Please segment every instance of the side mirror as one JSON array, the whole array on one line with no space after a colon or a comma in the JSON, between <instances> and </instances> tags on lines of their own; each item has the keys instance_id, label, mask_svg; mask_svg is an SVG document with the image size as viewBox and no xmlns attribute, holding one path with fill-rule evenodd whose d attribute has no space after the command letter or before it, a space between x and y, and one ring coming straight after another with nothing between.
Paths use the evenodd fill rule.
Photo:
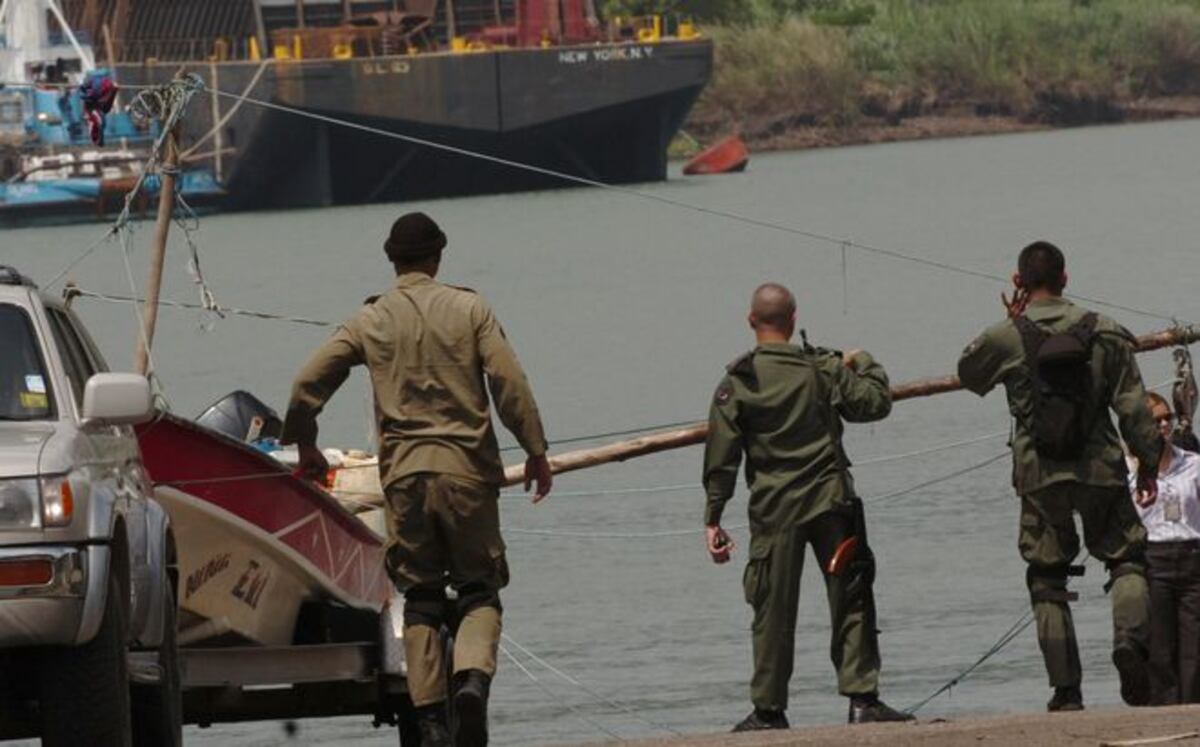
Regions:
<instances>
[{"instance_id":1,"label":"side mirror","mask_svg":"<svg viewBox=\"0 0 1200 747\"><path fill-rule=\"evenodd\" d=\"M108 425L132 425L149 421L153 416L153 405L149 382L145 376L129 373L100 373L92 376L86 383L82 414L84 419Z\"/></svg>"}]
</instances>

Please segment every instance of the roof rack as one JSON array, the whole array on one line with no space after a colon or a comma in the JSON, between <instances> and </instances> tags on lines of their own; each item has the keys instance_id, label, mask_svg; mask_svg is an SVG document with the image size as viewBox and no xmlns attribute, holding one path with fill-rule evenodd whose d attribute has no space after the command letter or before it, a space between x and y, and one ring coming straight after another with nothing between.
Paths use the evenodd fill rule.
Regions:
<instances>
[{"instance_id":1,"label":"roof rack","mask_svg":"<svg viewBox=\"0 0 1200 747\"><path fill-rule=\"evenodd\" d=\"M36 288L36 284L29 278L20 274L15 268L7 265L0 265L0 285L21 286Z\"/></svg>"}]
</instances>

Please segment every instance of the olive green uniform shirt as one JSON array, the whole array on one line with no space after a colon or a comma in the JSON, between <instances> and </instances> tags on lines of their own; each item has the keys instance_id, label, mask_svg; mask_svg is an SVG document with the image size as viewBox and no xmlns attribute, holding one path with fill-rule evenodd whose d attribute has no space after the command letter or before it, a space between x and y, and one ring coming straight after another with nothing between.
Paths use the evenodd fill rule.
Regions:
<instances>
[{"instance_id":1,"label":"olive green uniform shirt","mask_svg":"<svg viewBox=\"0 0 1200 747\"><path fill-rule=\"evenodd\" d=\"M440 284L424 273L403 273L392 289L366 305L315 351L295 380L281 439L285 443L316 444L318 414L355 365L366 365L373 388L380 443L380 469L384 488L406 475L424 472L449 474L494 484L502 483L503 467L490 415L488 395L489 389L500 419L530 456L544 455L547 445L537 406L525 376L490 307L473 291Z\"/></svg>"},{"instance_id":2,"label":"olive green uniform shirt","mask_svg":"<svg viewBox=\"0 0 1200 747\"><path fill-rule=\"evenodd\" d=\"M1074 461L1058 461L1041 458L1035 448L1032 427L1033 397L1032 380L1020 334L1013 320L1005 320L989 328L966 348L958 362L958 374L965 388L982 396L1002 382L1005 386L1010 412L1015 422L1011 445L1013 456L1013 482L1017 493L1024 496L1054 483L1070 481L1088 485L1122 487L1127 484L1127 469L1117 432L1107 412L1110 407L1116 414L1120 430L1132 454L1143 464L1157 465L1163 443L1145 402L1145 391L1134 353L1135 339L1129 332L1105 315L1098 315L1091 361L1093 391L1089 401L1102 411L1094 420L1081 458ZM1024 315L1052 334L1065 332L1089 312L1060 297L1035 301L1029 305Z\"/></svg>"},{"instance_id":3,"label":"olive green uniform shirt","mask_svg":"<svg viewBox=\"0 0 1200 747\"><path fill-rule=\"evenodd\" d=\"M838 354L813 351L787 343L764 343L729 366L711 405L702 479L707 493L705 524L718 524L725 505L735 491L739 466L744 451L746 479L750 487L749 512L752 532L771 533L804 523L845 502L854 493L848 470L850 463L841 445L843 422L867 422L882 419L891 411L891 399L887 375L868 353L859 353L853 360L853 371L846 367Z\"/></svg>"}]
</instances>

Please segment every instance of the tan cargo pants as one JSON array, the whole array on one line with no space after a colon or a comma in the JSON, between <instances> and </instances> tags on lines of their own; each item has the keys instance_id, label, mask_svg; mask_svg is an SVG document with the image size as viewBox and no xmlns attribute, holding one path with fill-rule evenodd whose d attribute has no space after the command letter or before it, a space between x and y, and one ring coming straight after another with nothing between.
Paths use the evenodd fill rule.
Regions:
<instances>
[{"instance_id":1,"label":"tan cargo pants","mask_svg":"<svg viewBox=\"0 0 1200 747\"><path fill-rule=\"evenodd\" d=\"M444 473L419 473L402 478L386 488L386 500L389 547L387 555L388 572L406 598L404 635L409 689L416 707L441 702L447 698L446 663L443 656L441 628L457 618L452 667L454 674L473 668L494 676L501 629L501 609L498 592L508 583L509 573L499 526L497 487ZM452 608L444 593L448 584L459 594Z\"/></svg>"}]
</instances>

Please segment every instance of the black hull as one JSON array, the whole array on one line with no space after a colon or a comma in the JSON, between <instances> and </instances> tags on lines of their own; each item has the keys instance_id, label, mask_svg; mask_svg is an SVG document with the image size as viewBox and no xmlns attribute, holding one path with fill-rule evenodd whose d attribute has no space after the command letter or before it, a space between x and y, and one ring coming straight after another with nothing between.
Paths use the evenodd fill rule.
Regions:
<instances>
[{"instance_id":1,"label":"black hull","mask_svg":"<svg viewBox=\"0 0 1200 747\"><path fill-rule=\"evenodd\" d=\"M345 60L261 63L194 64L189 68L224 91L241 93L258 76L249 96L360 125L557 172L613 184L661 180L666 177L666 149L711 73L712 49L708 41L668 42L649 45L622 45ZM245 103L221 129L220 179L227 192L225 210L339 205L554 188L572 184L562 178ZM185 146L211 130L214 117L211 96L194 98L185 125ZM166 81L177 67L119 66L120 82L137 84ZM221 117L234 107L234 99L218 99ZM196 147L199 156L215 150L212 139ZM217 157L207 155L200 162L217 167Z\"/></svg>"}]
</instances>

